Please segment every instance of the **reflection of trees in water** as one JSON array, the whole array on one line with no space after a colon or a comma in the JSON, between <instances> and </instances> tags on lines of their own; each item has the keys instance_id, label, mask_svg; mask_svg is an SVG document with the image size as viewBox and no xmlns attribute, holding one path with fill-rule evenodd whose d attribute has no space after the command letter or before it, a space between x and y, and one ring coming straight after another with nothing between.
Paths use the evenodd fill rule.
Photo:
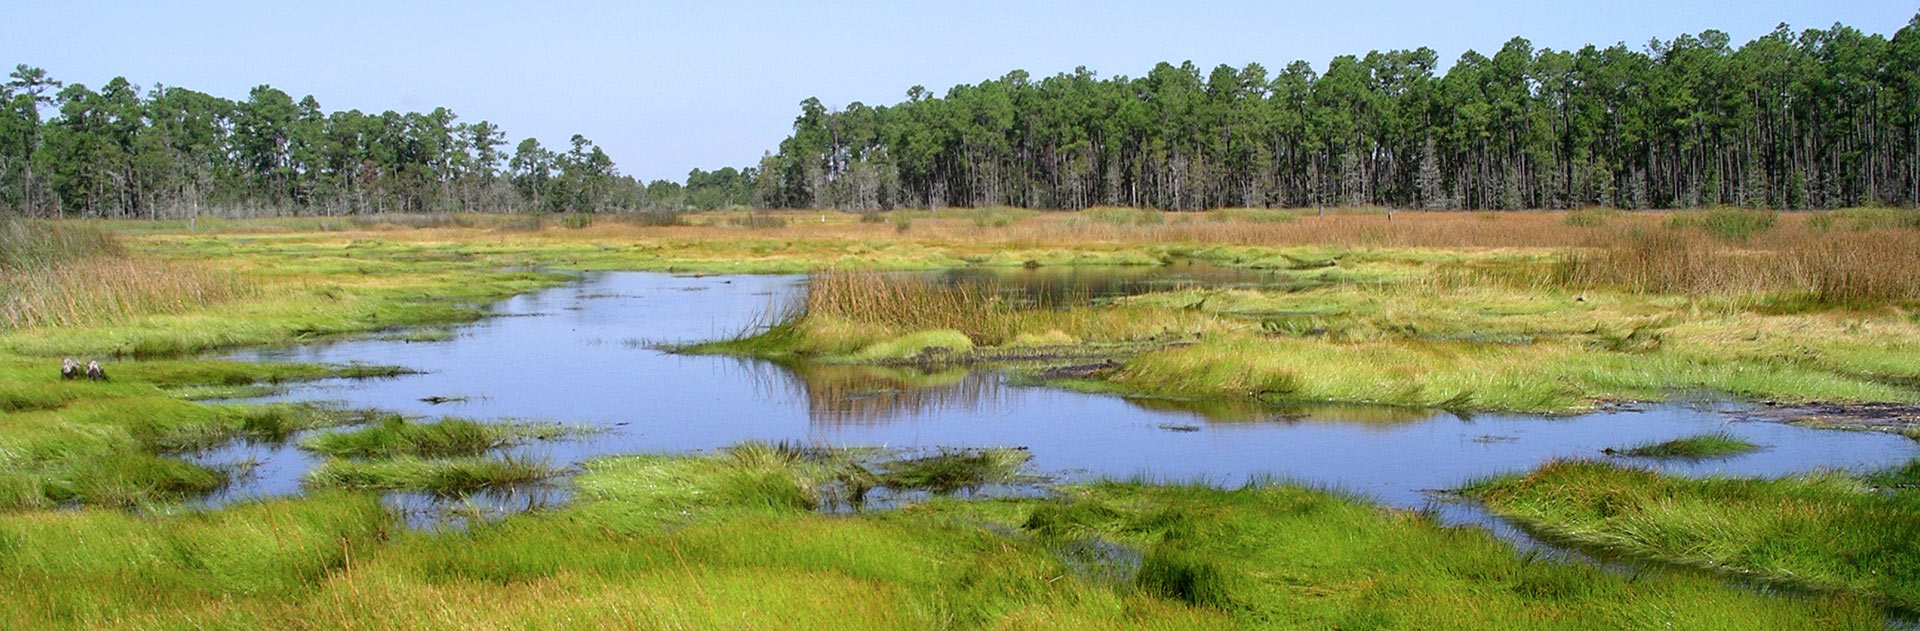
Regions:
<instances>
[{"instance_id":1,"label":"reflection of trees in water","mask_svg":"<svg viewBox=\"0 0 1920 631\"><path fill-rule=\"evenodd\" d=\"M1126 399L1134 406L1153 411L1190 413L1210 423L1274 423L1297 424L1305 423L1348 424L1385 428L1421 422L1445 413L1429 409L1408 407L1343 404L1272 406L1255 400L1231 398L1207 398L1183 399L1141 397Z\"/></svg>"},{"instance_id":2,"label":"reflection of trees in water","mask_svg":"<svg viewBox=\"0 0 1920 631\"><path fill-rule=\"evenodd\" d=\"M799 363L785 364L744 358L740 364L757 390L765 394L783 394L805 399L812 426L879 425L907 416L942 411L970 413L995 410L1012 389L1005 386L999 374L972 371L964 367L927 368Z\"/></svg>"}]
</instances>

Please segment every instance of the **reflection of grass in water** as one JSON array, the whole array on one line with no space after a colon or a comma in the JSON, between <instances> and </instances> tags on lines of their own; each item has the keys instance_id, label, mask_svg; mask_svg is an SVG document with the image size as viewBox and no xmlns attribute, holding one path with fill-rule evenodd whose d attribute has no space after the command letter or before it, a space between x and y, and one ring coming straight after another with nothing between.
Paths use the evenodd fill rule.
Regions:
<instances>
[{"instance_id":1,"label":"reflection of grass in water","mask_svg":"<svg viewBox=\"0 0 1920 631\"><path fill-rule=\"evenodd\" d=\"M1496 513L1547 537L1617 554L1696 566L1784 584L1850 592L1891 600L1909 609L1920 608L1920 551L1912 543L1920 538L1920 497L1910 490L1877 493L1860 480L1840 473L1805 474L1775 479L1684 478L1597 462L1555 462L1527 474L1500 477L1472 484L1465 492L1482 500ZM1915 478L1916 465L1871 476L1870 481L1890 485Z\"/></svg>"},{"instance_id":2,"label":"reflection of grass in water","mask_svg":"<svg viewBox=\"0 0 1920 631\"><path fill-rule=\"evenodd\" d=\"M1608 448L1605 453L1645 458L1676 459L1700 459L1731 456L1757 450L1759 446L1725 432L1713 432L1666 441L1643 444L1621 449Z\"/></svg>"},{"instance_id":3,"label":"reflection of grass in water","mask_svg":"<svg viewBox=\"0 0 1920 631\"><path fill-rule=\"evenodd\" d=\"M1432 418L1438 412L1430 409L1376 405L1272 405L1252 399L1237 397L1126 397L1129 403L1147 410L1191 412L1213 422L1265 422L1354 424L1381 426L1392 426L1418 422Z\"/></svg>"},{"instance_id":4,"label":"reflection of grass in water","mask_svg":"<svg viewBox=\"0 0 1920 631\"><path fill-rule=\"evenodd\" d=\"M780 371L771 377L798 390L805 398L811 418L816 422L828 423L884 421L906 413L936 408L971 410L999 396L999 382L990 376L977 374L965 367L879 366L844 364L826 364L801 361L784 363L769 370Z\"/></svg>"}]
</instances>

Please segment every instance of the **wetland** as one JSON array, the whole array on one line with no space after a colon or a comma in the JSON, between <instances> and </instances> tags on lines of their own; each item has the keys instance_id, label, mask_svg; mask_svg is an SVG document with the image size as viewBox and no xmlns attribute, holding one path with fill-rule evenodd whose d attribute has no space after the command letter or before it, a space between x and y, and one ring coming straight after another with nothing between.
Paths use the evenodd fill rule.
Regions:
<instances>
[{"instance_id":1,"label":"wetland","mask_svg":"<svg viewBox=\"0 0 1920 631\"><path fill-rule=\"evenodd\" d=\"M1624 216L1596 229L1551 213L1290 216L1285 222L1183 213L1118 226L1078 213L1017 214L1000 226L954 212L918 215L910 232L845 216L798 213L784 226L605 224L501 230L486 215L425 227L272 220L105 230L79 221L33 228L112 244L104 255L168 280L99 286L9 269L8 328L0 333L0 577L22 588L13 626L131 627L603 625L745 627L856 620L861 627L1487 627L1881 628L1914 610L1913 487L1916 321L1903 298L1867 304L1803 293L1777 269L1737 267L1836 237L1903 244L1899 229L1833 236L1794 217L1736 246L1682 222ZM1635 275L1675 244L1646 241L1651 231L1732 265L1657 282L1704 283L1692 294ZM61 380L57 367L67 355L104 361L108 381Z\"/></svg>"}]
</instances>

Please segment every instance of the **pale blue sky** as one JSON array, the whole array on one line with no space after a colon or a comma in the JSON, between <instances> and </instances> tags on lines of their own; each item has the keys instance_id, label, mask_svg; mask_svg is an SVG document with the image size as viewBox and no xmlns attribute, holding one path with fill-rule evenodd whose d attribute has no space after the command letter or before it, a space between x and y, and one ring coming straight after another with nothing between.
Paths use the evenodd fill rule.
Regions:
<instances>
[{"instance_id":1,"label":"pale blue sky","mask_svg":"<svg viewBox=\"0 0 1920 631\"><path fill-rule=\"evenodd\" d=\"M513 142L530 135L558 147L573 133L583 133L609 151L625 174L681 180L692 167L749 166L787 134L801 100L814 95L829 105L894 103L915 83L941 94L954 83L975 83L1019 68L1041 77L1084 65L1104 76L1144 74L1155 62L1191 60L1203 67L1257 61L1273 70L1302 58L1321 68L1334 55L1428 46L1448 65L1468 48L1491 53L1513 35L1527 36L1537 47L1572 48L1587 44L1641 43L1717 27L1741 44L1785 21L1797 29L1843 24L1888 35L1905 25L1917 11L1911 0L1738 1L1632 0L1438 2L1413 0L1365 2L951 2L692 3L486 2L123 2L0 0L8 24L0 38L0 62L44 66L55 78L96 87L118 74L146 86L158 81L240 99L253 84L269 83L296 96L314 94L327 109L422 110L444 104L468 121L488 119L502 126Z\"/></svg>"}]
</instances>

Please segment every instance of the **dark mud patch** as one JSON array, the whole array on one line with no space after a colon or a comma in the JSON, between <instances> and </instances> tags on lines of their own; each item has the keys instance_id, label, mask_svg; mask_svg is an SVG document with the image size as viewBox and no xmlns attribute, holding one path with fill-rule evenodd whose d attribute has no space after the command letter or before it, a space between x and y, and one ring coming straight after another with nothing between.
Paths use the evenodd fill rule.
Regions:
<instances>
[{"instance_id":1,"label":"dark mud patch","mask_svg":"<svg viewBox=\"0 0 1920 631\"><path fill-rule=\"evenodd\" d=\"M1041 371L1037 376L1042 380L1089 379L1094 379L1102 377L1116 370L1122 365L1118 361L1106 360L1101 362L1072 364L1051 367Z\"/></svg>"},{"instance_id":2,"label":"dark mud patch","mask_svg":"<svg viewBox=\"0 0 1920 631\"><path fill-rule=\"evenodd\" d=\"M1817 403L1813 404L1768 405L1750 410L1736 412L1742 419L1785 423L1811 428L1862 431L1876 431L1899 434L1920 439L1920 406L1895 403Z\"/></svg>"}]
</instances>

